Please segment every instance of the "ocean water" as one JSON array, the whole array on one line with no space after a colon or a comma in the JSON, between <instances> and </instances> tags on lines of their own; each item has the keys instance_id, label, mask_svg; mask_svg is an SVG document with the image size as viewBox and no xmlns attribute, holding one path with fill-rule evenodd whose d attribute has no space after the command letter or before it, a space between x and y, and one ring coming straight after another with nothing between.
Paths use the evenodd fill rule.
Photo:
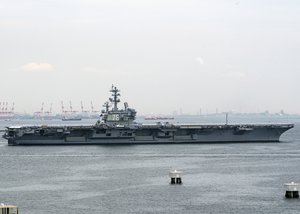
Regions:
<instances>
[{"instance_id":1,"label":"ocean water","mask_svg":"<svg viewBox=\"0 0 300 214\"><path fill-rule=\"evenodd\" d=\"M4 139L0 139L0 203L18 205L20 214L81 213L218 213L300 213L300 199L284 199L285 189L282 184L293 181L300 182L300 118L266 118L238 117L231 120L237 123L242 122L252 123L257 122L287 122L294 123L295 127L284 134L279 143L246 143L159 145L134 145L64 146L8 146ZM182 185L170 185L168 174L171 169L183 170ZM180 122L194 122L198 120L208 123L222 123L223 118L209 117L203 118L187 117L180 118ZM62 123L58 121L12 121L0 121L0 129L13 124ZM81 121L87 125L95 121Z\"/></svg>"}]
</instances>

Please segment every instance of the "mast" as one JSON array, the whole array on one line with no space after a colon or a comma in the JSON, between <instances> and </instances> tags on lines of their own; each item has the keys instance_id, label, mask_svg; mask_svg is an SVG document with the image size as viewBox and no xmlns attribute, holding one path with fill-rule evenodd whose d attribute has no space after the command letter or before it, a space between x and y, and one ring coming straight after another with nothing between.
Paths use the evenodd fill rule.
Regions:
<instances>
[{"instance_id":1,"label":"mast","mask_svg":"<svg viewBox=\"0 0 300 214\"><path fill-rule=\"evenodd\" d=\"M117 111L118 110L117 105L119 101L120 103L120 99L118 98L120 95L120 90L116 87L112 85L112 87L110 91L112 94L112 98L108 99L111 100L109 101L113 103L113 111Z\"/></svg>"},{"instance_id":2,"label":"mast","mask_svg":"<svg viewBox=\"0 0 300 214\"><path fill-rule=\"evenodd\" d=\"M109 102L105 102L103 105L104 108L105 106L105 112L108 112L109 110Z\"/></svg>"}]
</instances>

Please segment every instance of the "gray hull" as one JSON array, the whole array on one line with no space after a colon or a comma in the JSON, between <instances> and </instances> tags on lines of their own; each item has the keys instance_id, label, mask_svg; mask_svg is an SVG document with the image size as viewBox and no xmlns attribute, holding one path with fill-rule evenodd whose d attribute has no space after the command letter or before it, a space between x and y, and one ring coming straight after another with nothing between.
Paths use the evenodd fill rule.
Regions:
<instances>
[{"instance_id":1,"label":"gray hull","mask_svg":"<svg viewBox=\"0 0 300 214\"><path fill-rule=\"evenodd\" d=\"M8 145L51 145L102 144L159 144L192 143L220 143L243 142L278 142L282 133L283 133L294 126L291 124L274 124L270 125L186 125L168 126L146 125L136 128L114 128L106 129L93 126L82 126L78 127L74 126L66 127L60 127L56 126L50 127L10 127L4 136L8 141Z\"/></svg>"},{"instance_id":2,"label":"gray hull","mask_svg":"<svg viewBox=\"0 0 300 214\"><path fill-rule=\"evenodd\" d=\"M156 125L143 125L135 122L136 112L134 108L129 108L128 103L124 103L124 109L119 109L118 107L120 92L121 91L112 85L111 91L111 98L104 104L105 110L102 110L101 118L94 126L30 126L8 127L3 137L8 140L9 145L53 145L92 144L164 144L187 143L240 142L278 142L282 133L293 127L293 124L279 124L257 125L242 124L236 125L178 125L157 123ZM111 102L112 108L109 107Z\"/></svg>"}]
</instances>

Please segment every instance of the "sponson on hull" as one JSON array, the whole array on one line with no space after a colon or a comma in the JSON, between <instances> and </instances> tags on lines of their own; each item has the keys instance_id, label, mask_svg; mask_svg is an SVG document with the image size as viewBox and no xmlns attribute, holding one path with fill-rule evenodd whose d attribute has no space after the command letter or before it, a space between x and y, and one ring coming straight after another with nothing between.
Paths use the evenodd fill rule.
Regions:
<instances>
[{"instance_id":1,"label":"sponson on hull","mask_svg":"<svg viewBox=\"0 0 300 214\"><path fill-rule=\"evenodd\" d=\"M137 112L125 102L123 110L118 108L120 94L120 90L113 86L110 91L112 96L104 105L105 109L103 111L95 125L83 126L28 126L15 126L7 127L3 136L8 141L8 145L52 145L95 144L157 144L162 143L166 144L181 143L197 143L230 142L274 142L278 141L282 133L295 126L292 124L260 124L250 125L246 124L228 125L183 125L177 124L175 125L167 123L158 123L154 125L147 125L134 122Z\"/></svg>"}]
</instances>

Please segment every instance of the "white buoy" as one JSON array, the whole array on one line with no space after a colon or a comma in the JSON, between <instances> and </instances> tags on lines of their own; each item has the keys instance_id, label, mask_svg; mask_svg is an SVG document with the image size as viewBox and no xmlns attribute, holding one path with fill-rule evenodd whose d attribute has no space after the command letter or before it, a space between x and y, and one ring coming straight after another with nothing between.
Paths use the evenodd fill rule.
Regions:
<instances>
[{"instance_id":1,"label":"white buoy","mask_svg":"<svg viewBox=\"0 0 300 214\"><path fill-rule=\"evenodd\" d=\"M300 186L300 183L290 182L292 183L285 183L284 185L286 188L286 192L285 197L288 198L299 198L299 192L298 190Z\"/></svg>"},{"instance_id":2,"label":"white buoy","mask_svg":"<svg viewBox=\"0 0 300 214\"><path fill-rule=\"evenodd\" d=\"M169 172L169 176L171 179L171 184L182 184L182 180L181 177L182 171L178 171L175 169L176 170L172 170Z\"/></svg>"}]
</instances>

